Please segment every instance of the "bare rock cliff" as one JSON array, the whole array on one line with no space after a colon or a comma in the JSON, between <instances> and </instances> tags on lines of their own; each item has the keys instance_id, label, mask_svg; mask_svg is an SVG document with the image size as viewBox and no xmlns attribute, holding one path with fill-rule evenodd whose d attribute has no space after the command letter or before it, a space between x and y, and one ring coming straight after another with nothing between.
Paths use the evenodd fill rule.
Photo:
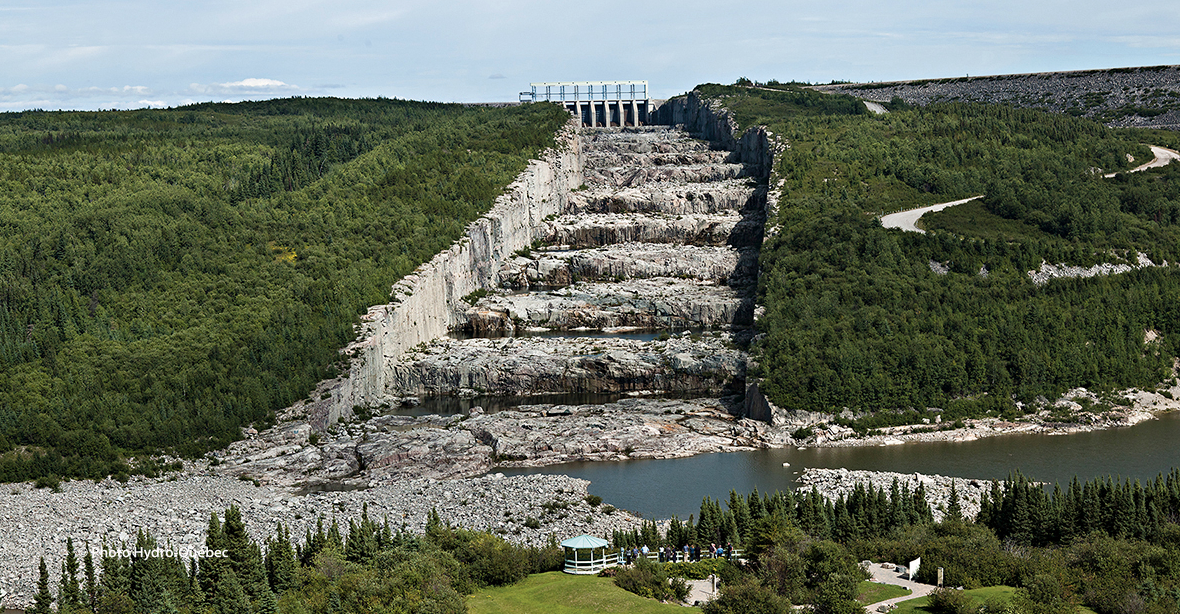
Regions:
<instances>
[{"instance_id":1,"label":"bare rock cliff","mask_svg":"<svg viewBox=\"0 0 1180 614\"><path fill-rule=\"evenodd\" d=\"M343 351L350 358L348 372L337 379L321 382L310 399L281 413L283 418L305 414L314 429L321 430L341 417L350 418L353 406L370 406L380 403L385 387L386 357L400 355L409 349L443 335L463 322L468 304L461 299L494 283L499 268L514 252L528 247L542 235L544 218L561 214L572 191L583 183L582 146L573 121L559 133L557 145L535 161L510 185L488 213L470 225L464 237L394 285L389 303L371 307L358 328L358 338Z\"/></svg>"}]
</instances>

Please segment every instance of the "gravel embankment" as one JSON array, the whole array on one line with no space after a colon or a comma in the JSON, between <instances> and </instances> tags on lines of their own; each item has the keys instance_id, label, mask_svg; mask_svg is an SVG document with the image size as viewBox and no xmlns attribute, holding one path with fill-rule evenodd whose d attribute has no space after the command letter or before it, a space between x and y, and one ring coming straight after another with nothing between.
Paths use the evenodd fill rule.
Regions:
<instances>
[{"instance_id":1,"label":"gravel embankment","mask_svg":"<svg viewBox=\"0 0 1180 614\"><path fill-rule=\"evenodd\" d=\"M1039 108L1058 113L1065 112L1102 120L1109 126L1180 129L1180 65L1136 68L986 76L908 81L812 86L818 91L847 94L872 101L889 102L894 96L916 105L955 101L1009 104L1013 106Z\"/></svg>"},{"instance_id":2,"label":"gravel embankment","mask_svg":"<svg viewBox=\"0 0 1180 614\"><path fill-rule=\"evenodd\" d=\"M39 556L44 556L55 587L68 538L73 537L80 559L87 544L96 551L104 542L113 545L126 541L133 547L137 530L147 530L160 542L181 550L202 548L210 514L238 504L251 537L263 544L279 522L289 525L294 539L301 541L306 529L314 529L317 516L335 517L346 534L348 518L359 518L366 502L370 517L379 521L388 517L391 527L422 533L429 510L436 507L442 520L462 527L491 530L516 543L543 545L551 533L559 540L585 533L608 538L613 530L638 527L639 519L623 511L605 514L606 504L593 508L584 501L589 481L559 475L505 476L493 474L482 477L458 480L410 480L366 490L320 492L301 497L283 489L255 486L249 481L204 475L188 475L174 481L133 481L126 485L109 480L98 483L83 481L62 483L60 492L34 488L29 484L9 484L0 489L0 593L7 608L30 606L36 583ZM536 530L523 526L528 517L535 517L542 525Z\"/></svg>"}]
</instances>

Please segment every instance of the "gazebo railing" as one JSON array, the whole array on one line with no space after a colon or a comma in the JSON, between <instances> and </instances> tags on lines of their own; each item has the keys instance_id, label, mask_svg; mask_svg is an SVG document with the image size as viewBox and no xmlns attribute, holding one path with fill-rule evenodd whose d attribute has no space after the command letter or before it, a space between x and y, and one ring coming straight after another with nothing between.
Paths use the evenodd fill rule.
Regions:
<instances>
[{"instance_id":1,"label":"gazebo railing","mask_svg":"<svg viewBox=\"0 0 1180 614\"><path fill-rule=\"evenodd\" d=\"M619 565L623 562L623 552L621 551L604 552L602 558L594 558L593 555L589 558L578 559L575 551L575 558L566 557L564 569L565 573L582 574L589 574L596 573L608 567L613 567Z\"/></svg>"}]
</instances>

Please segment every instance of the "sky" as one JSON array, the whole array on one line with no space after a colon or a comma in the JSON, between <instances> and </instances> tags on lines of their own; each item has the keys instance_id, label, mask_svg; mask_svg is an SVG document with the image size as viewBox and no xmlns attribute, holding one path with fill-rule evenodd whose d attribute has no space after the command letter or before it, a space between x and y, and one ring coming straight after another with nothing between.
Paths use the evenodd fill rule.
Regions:
<instances>
[{"instance_id":1,"label":"sky","mask_svg":"<svg viewBox=\"0 0 1180 614\"><path fill-rule=\"evenodd\" d=\"M826 83L836 80L859 82L1139 66L1180 63L1180 3L1160 2L1133 5L1091 0L898 1L834 0L733 2L663 1L417 0L110 0L83 2L56 0L0 0L0 111L169 107L204 101L240 101L292 96L383 97L451 102L512 102L535 81L648 80L653 98L671 97L706 82L731 83L739 78Z\"/></svg>"}]
</instances>

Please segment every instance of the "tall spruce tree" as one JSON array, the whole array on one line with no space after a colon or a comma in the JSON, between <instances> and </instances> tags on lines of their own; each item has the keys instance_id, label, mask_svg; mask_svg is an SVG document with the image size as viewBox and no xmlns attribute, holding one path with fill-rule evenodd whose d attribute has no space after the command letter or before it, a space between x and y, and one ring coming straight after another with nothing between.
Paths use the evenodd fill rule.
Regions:
<instances>
[{"instance_id":1,"label":"tall spruce tree","mask_svg":"<svg viewBox=\"0 0 1180 614\"><path fill-rule=\"evenodd\" d=\"M37 591L34 597L34 604L27 614L50 614L53 597L50 591L49 584L49 576L44 557L41 557L39 564L39 575L37 583Z\"/></svg>"}]
</instances>

